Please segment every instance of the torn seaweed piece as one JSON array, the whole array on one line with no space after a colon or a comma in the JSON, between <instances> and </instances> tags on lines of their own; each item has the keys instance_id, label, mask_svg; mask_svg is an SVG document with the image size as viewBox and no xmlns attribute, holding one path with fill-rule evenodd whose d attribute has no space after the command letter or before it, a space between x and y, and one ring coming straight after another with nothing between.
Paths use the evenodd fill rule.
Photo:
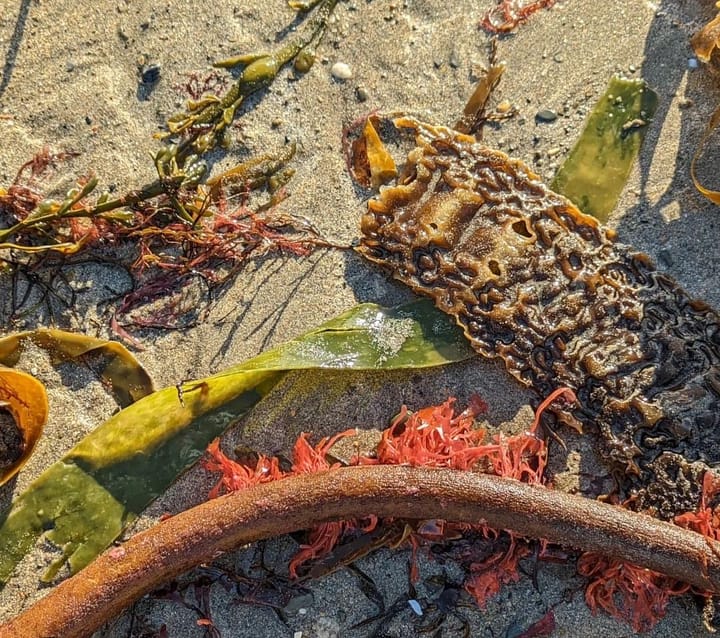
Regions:
<instances>
[{"instance_id":1,"label":"torn seaweed piece","mask_svg":"<svg viewBox=\"0 0 720 638\"><path fill-rule=\"evenodd\" d=\"M0 582L7 582L15 566L43 533L63 552L43 577L52 581L66 560L73 574L86 565L116 538L129 523L181 473L200 458L210 442L238 420L276 384L287 370L322 368L347 369L378 369L418 368L446 364L475 356L457 326L426 299L390 310L371 304L362 304L301 337L214 376L157 391L132 404L101 425L40 476L13 503L0 525Z\"/></svg>"},{"instance_id":2,"label":"torn seaweed piece","mask_svg":"<svg viewBox=\"0 0 720 638\"><path fill-rule=\"evenodd\" d=\"M14 477L28 460L42 432L48 416L48 401L46 392L42 383L30 375L4 366L0 364L0 486Z\"/></svg>"},{"instance_id":3,"label":"torn seaweed piece","mask_svg":"<svg viewBox=\"0 0 720 638\"><path fill-rule=\"evenodd\" d=\"M40 328L30 331L15 333L0 338L0 365L12 367L18 362L25 342L30 341L39 347L49 352L54 361L82 360L86 356L96 355L100 357L99 366L99 374L111 390L120 407L125 407L154 391L152 380L147 372L136 359L122 344L62 330Z\"/></svg>"},{"instance_id":4,"label":"torn seaweed piece","mask_svg":"<svg viewBox=\"0 0 720 638\"><path fill-rule=\"evenodd\" d=\"M613 76L606 91L588 118L585 128L570 154L558 171L551 185L552 189L567 197L585 213L605 222L614 208L625 184L657 106L657 94L642 80L630 80Z\"/></svg>"},{"instance_id":5,"label":"torn seaweed piece","mask_svg":"<svg viewBox=\"0 0 720 638\"><path fill-rule=\"evenodd\" d=\"M692 37L691 42L693 49L699 60L705 63L710 62L716 49L720 49L720 12L716 17L708 23ZM716 2L716 6L720 9L720 2Z\"/></svg>"}]
</instances>

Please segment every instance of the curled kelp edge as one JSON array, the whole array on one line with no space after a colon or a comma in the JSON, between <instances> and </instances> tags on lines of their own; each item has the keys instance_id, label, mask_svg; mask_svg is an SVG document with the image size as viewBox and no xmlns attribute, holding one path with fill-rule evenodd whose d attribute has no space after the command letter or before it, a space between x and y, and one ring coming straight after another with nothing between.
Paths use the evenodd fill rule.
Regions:
<instances>
[{"instance_id":1,"label":"curled kelp edge","mask_svg":"<svg viewBox=\"0 0 720 638\"><path fill-rule=\"evenodd\" d=\"M155 391L151 377L134 356L120 343L96 338L77 333L54 329L40 329L10 334L0 338L0 364L10 367L15 366L19 360L26 342L30 342L47 351L55 361L82 361L85 356L99 355L101 359L99 363L99 374L111 390L116 400L122 408Z\"/></svg>"},{"instance_id":2,"label":"curled kelp edge","mask_svg":"<svg viewBox=\"0 0 720 638\"><path fill-rule=\"evenodd\" d=\"M698 147L693 156L691 163L691 177L696 188L701 194L713 203L720 205L720 191L714 190L703 185L697 176L697 164L708 141L720 124L720 104L711 117Z\"/></svg>"},{"instance_id":3,"label":"curled kelp edge","mask_svg":"<svg viewBox=\"0 0 720 638\"><path fill-rule=\"evenodd\" d=\"M691 43L694 51L699 60L705 63L709 63L713 60L718 61L720 46L720 13L692 37ZM716 204L720 204L720 191L714 190L703 185L697 176L697 164L708 141L720 124L720 104L711 116L700 143L692 158L691 167L691 177L696 188L704 197ZM720 9L720 1L715 4Z\"/></svg>"},{"instance_id":4,"label":"curled kelp edge","mask_svg":"<svg viewBox=\"0 0 720 638\"><path fill-rule=\"evenodd\" d=\"M0 365L0 408L7 412L12 419L21 437L21 451L19 456L9 464L0 468L0 485L5 484L16 475L29 459L42 433L48 417L49 406L46 392L42 383L30 375L20 371Z\"/></svg>"}]
</instances>

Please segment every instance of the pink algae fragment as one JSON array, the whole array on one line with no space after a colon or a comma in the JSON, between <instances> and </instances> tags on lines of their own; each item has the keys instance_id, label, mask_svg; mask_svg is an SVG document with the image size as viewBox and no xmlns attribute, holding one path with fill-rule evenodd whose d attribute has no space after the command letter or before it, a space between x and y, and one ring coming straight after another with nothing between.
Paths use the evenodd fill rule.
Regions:
<instances>
[{"instance_id":1,"label":"pink algae fragment","mask_svg":"<svg viewBox=\"0 0 720 638\"><path fill-rule=\"evenodd\" d=\"M469 471L490 471L495 474L531 483L542 483L547 451L544 442L536 435L542 411L561 396L572 401L575 397L569 389L561 388L552 393L540 406L530 432L513 436L495 435L490 442L485 442L486 432L475 427L475 417L487 410L486 404L475 395L467 409L456 415L454 410L455 398L450 398L442 404L411 412L404 406L389 428L384 431L375 456L354 458L352 463L440 467ZM356 430L348 430L332 437L323 438L316 446L311 445L306 434L301 434L294 447L292 470L287 474L282 473L276 460L260 456L255 469L250 469L233 462L221 453L217 440L209 447L205 467L223 475L211 495L289 476L329 470L341 464L328 462L327 453L339 439L355 434ZM510 545L486 559L472 562L466 588L482 607L503 585L519 579L518 562L531 552L524 541L509 532ZM307 541L291 561L289 567L290 577L297 577L299 567L308 561L328 555L347 533L368 532L375 528L378 522L375 516L364 519L324 523L310 530ZM464 531L478 531L488 538L497 538L500 533L489 529L481 522L474 524L459 524L435 519L421 524L404 538L412 548L411 580L420 579L415 555L421 546L457 537ZM417 493L418 487L408 486L408 495Z\"/></svg>"},{"instance_id":2,"label":"pink algae fragment","mask_svg":"<svg viewBox=\"0 0 720 638\"><path fill-rule=\"evenodd\" d=\"M481 26L489 32L495 34L511 32L521 24L527 22L531 15L543 8L550 8L555 4L556 0L499 0L496 7L488 11L481 22Z\"/></svg>"},{"instance_id":3,"label":"pink algae fragment","mask_svg":"<svg viewBox=\"0 0 720 638\"><path fill-rule=\"evenodd\" d=\"M258 458L255 468L250 468L229 459L220 448L219 439L215 439L207 448L207 455L202 462L203 467L209 471L222 473L219 481L209 494L209 498L214 498L222 494L239 490L263 483L283 478L285 475L279 467L279 461L276 457L269 458L262 455Z\"/></svg>"}]
</instances>

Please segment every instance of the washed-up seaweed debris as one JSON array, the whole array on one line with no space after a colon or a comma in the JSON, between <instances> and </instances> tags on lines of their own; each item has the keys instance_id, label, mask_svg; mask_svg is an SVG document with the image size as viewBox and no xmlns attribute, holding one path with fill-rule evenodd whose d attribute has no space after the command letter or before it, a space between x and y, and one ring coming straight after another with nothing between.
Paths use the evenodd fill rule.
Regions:
<instances>
[{"instance_id":1,"label":"washed-up seaweed debris","mask_svg":"<svg viewBox=\"0 0 720 638\"><path fill-rule=\"evenodd\" d=\"M151 501L165 491L176 478L202 456L208 444L238 420L279 382L287 370L326 368L356 370L382 370L436 366L474 356L457 328L425 300L390 310L367 304L361 305L297 339L214 376L163 389L137 400L93 431L41 475L15 499L0 524L0 585L9 579L15 567L42 534L61 550L56 559L48 568L42 580L53 581L67 563L72 574L89 563L123 531Z\"/></svg>"},{"instance_id":2,"label":"washed-up seaweed debris","mask_svg":"<svg viewBox=\"0 0 720 638\"><path fill-rule=\"evenodd\" d=\"M482 538L503 540L471 566L466 588L482 605L504 583L518 578L518 560L529 553L525 538L538 538L610 557L615 565L624 560L640 567L620 566L625 575L618 581L618 571L593 573L586 595L593 610L602 608L645 629L663 616L669 597L688 590L676 580L692 584L703 593L720 591L720 553L717 540L717 507L685 515L697 533L619 507L541 487L546 447L535 433L546 407L561 394L574 399L564 388L548 398L538 412L530 433L484 441L484 433L469 426L483 405L476 399L469 409L456 415L451 401L410 414L404 409L384 435L376 458L355 458L360 465L341 467L327 455L334 442L346 432L310 445L305 435L296 442L293 467L285 472L276 458L257 456L253 464L240 464L226 457L216 443L211 446L206 466L220 473L219 489L229 493L165 520L106 553L80 573L57 586L48 596L0 628L0 638L28 638L40 635L84 636L90 633L146 592L197 565L204 564L241 544L315 526L309 543L301 548L291 566L295 571L301 562L330 551L344 533L372 529L386 520L407 521L402 535L393 542L406 541L416 550L426 541L436 544L452 534L477 532ZM551 615L536 628L539 633L554 623ZM211 617L199 609L202 617L212 624ZM588 555L587 565L594 565L593 555ZM445 609L458 594L451 593Z\"/></svg>"},{"instance_id":3,"label":"washed-up seaweed debris","mask_svg":"<svg viewBox=\"0 0 720 638\"><path fill-rule=\"evenodd\" d=\"M692 37L691 43L698 59L705 63L710 62L717 51L720 47L720 12L716 17L709 22L699 31ZM720 8L720 2L716 2L716 7Z\"/></svg>"},{"instance_id":4,"label":"washed-up seaweed debris","mask_svg":"<svg viewBox=\"0 0 720 638\"><path fill-rule=\"evenodd\" d=\"M543 397L559 387L570 387L578 396L578 406L559 417L599 436L599 449L617 483L615 498L666 519L698 507L703 475L720 462L720 438L717 423L720 400L720 318L709 306L688 296L671 278L657 272L648 258L615 241L615 234L543 184L526 165L455 131L406 118L395 122L417 131L417 143L395 185L383 189L362 218L359 252L419 293L432 297L439 308L455 318L478 353L503 360L510 374Z\"/></svg>"},{"instance_id":5,"label":"washed-up seaweed debris","mask_svg":"<svg viewBox=\"0 0 720 638\"><path fill-rule=\"evenodd\" d=\"M202 319L202 309L212 301L212 293L237 274L244 261L273 251L304 255L318 245L328 245L307 221L282 212L278 206L288 195L283 187L292 174L287 165L295 151L293 146L251 160L208 181L208 166L203 157L208 151L228 141L227 133L249 96L268 88L282 68L300 57L308 58L321 39L337 0L319 0L314 2L290 4L299 11L315 10L300 30L293 32L275 52L238 56L220 65L241 69L238 79L221 95L196 92L208 89L223 90L223 82L188 82L188 87L197 99L190 100L185 111L170 118L162 147L153 155L158 179L121 195L109 192L99 193L99 178L91 174L80 177L63 198L49 197L44 186L51 171L74 154L42 151L20 168L11 186L0 190L0 267L11 280L13 294L6 311L15 322L42 309L49 321L74 310L74 293L64 276L72 267L92 262L127 270L128 287L109 303L115 305L111 326L118 335L140 347L126 327L184 328ZM260 200L254 190L267 192ZM68 290L67 296L57 291L60 287Z\"/></svg>"},{"instance_id":6,"label":"washed-up seaweed debris","mask_svg":"<svg viewBox=\"0 0 720 638\"><path fill-rule=\"evenodd\" d=\"M43 385L31 375L0 365L0 486L14 477L28 460L42 432L47 419L48 411L47 395Z\"/></svg>"},{"instance_id":7,"label":"washed-up seaweed debris","mask_svg":"<svg viewBox=\"0 0 720 638\"><path fill-rule=\"evenodd\" d=\"M657 94L643 81L614 77L588 118L584 130L550 185L552 189L568 198L585 213L605 222L615 207L637 158L646 132L653 118L658 102Z\"/></svg>"},{"instance_id":8,"label":"washed-up seaweed debris","mask_svg":"<svg viewBox=\"0 0 720 638\"><path fill-rule=\"evenodd\" d=\"M122 408L153 391L152 381L147 373L138 362L121 344L54 329L37 329L32 331L0 337L0 485L8 481L17 474L30 457L47 421L49 408L46 390L42 382L28 374L12 368L18 363L25 346L29 342L47 351L52 358L53 363L71 361L78 363L94 358L93 365Z\"/></svg>"},{"instance_id":9,"label":"washed-up seaweed debris","mask_svg":"<svg viewBox=\"0 0 720 638\"><path fill-rule=\"evenodd\" d=\"M533 14L542 9L551 7L555 4L556 0L498 0L497 6L487 12L481 22L481 26L489 32L495 34L503 34L512 32L519 26L527 21Z\"/></svg>"}]
</instances>

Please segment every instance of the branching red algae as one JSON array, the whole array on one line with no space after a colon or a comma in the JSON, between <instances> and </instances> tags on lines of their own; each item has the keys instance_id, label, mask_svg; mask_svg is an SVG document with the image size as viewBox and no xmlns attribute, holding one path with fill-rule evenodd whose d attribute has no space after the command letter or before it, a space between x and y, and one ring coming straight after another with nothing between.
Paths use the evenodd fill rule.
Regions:
<instances>
[{"instance_id":1,"label":"branching red algae","mask_svg":"<svg viewBox=\"0 0 720 638\"><path fill-rule=\"evenodd\" d=\"M145 593L186 571L240 545L317 525L323 521L357 518L370 514L416 519L435 517L453 521L484 522L491 527L511 530L519 534L611 556L662 573L705 590L720 592L720 543L649 516L577 496L525 484L513 480L471 472L391 466L360 466L340 468L271 482L214 499L168 519L107 552L75 576L58 585L48 596L0 629L0 638L85 637Z\"/></svg>"}]
</instances>

